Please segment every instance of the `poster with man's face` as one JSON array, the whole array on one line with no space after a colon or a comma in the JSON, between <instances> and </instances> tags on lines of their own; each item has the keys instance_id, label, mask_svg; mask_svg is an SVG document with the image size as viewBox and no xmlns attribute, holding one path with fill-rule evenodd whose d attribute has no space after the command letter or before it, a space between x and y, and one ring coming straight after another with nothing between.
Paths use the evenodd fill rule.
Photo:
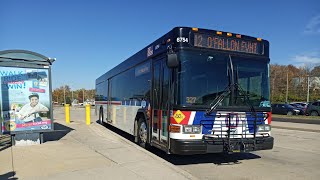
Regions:
<instances>
[{"instance_id":1,"label":"poster with man's face","mask_svg":"<svg viewBox=\"0 0 320 180\"><path fill-rule=\"evenodd\" d=\"M0 121L2 125L1 133L14 133L20 131L33 131L35 130L44 131L52 129L52 124L50 110L51 110L50 95L49 70L47 69L19 68L21 67L0 67L0 82L1 87L0 96L1 100L0 109L1 114Z\"/></svg>"}]
</instances>

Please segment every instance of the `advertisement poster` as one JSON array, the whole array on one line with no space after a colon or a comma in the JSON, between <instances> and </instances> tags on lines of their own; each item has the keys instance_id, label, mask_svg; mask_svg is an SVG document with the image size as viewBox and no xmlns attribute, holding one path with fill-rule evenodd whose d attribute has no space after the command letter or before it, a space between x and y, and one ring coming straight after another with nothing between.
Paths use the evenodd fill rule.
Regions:
<instances>
[{"instance_id":1,"label":"advertisement poster","mask_svg":"<svg viewBox=\"0 0 320 180\"><path fill-rule=\"evenodd\" d=\"M20 131L44 131L52 129L51 114L50 115L51 110L49 80L49 69L39 69L15 67L0 67L1 89L0 95L1 101L0 105L2 134L13 134Z\"/></svg>"}]
</instances>

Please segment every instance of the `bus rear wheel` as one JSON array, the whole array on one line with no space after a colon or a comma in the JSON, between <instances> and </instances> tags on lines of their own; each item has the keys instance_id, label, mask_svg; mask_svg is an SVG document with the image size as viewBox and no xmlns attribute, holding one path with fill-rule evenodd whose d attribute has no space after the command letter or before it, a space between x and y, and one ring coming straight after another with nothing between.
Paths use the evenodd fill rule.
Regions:
<instances>
[{"instance_id":1,"label":"bus rear wheel","mask_svg":"<svg viewBox=\"0 0 320 180\"><path fill-rule=\"evenodd\" d=\"M138 121L138 134L137 132L138 138L138 145L144 148L148 147L147 146L147 139L148 135L147 132L147 126L145 120L142 118L141 117Z\"/></svg>"}]
</instances>

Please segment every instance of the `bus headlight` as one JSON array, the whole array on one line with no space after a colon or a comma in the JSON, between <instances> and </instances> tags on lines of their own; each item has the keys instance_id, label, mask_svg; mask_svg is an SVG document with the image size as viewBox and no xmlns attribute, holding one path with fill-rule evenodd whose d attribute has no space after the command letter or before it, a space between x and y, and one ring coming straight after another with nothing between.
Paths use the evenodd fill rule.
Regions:
<instances>
[{"instance_id":1,"label":"bus headlight","mask_svg":"<svg viewBox=\"0 0 320 180\"><path fill-rule=\"evenodd\" d=\"M183 128L183 133L186 134L200 134L201 132L201 126L199 125L184 125Z\"/></svg>"},{"instance_id":2,"label":"bus headlight","mask_svg":"<svg viewBox=\"0 0 320 180\"><path fill-rule=\"evenodd\" d=\"M193 126L193 132L197 134L200 134L201 132L201 126Z\"/></svg>"},{"instance_id":3,"label":"bus headlight","mask_svg":"<svg viewBox=\"0 0 320 180\"><path fill-rule=\"evenodd\" d=\"M271 131L271 126L270 125L262 124L260 125L258 125L257 130L259 132L266 132Z\"/></svg>"}]
</instances>

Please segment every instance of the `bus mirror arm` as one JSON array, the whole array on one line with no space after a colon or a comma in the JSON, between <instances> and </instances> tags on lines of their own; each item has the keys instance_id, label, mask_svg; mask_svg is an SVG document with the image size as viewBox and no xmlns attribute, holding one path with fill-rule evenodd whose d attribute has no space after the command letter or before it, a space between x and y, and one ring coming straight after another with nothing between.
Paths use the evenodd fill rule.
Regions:
<instances>
[{"instance_id":1,"label":"bus mirror arm","mask_svg":"<svg viewBox=\"0 0 320 180\"><path fill-rule=\"evenodd\" d=\"M174 68L178 67L179 63L179 61L178 57L176 53L168 53L167 56L167 66L170 68Z\"/></svg>"}]
</instances>

